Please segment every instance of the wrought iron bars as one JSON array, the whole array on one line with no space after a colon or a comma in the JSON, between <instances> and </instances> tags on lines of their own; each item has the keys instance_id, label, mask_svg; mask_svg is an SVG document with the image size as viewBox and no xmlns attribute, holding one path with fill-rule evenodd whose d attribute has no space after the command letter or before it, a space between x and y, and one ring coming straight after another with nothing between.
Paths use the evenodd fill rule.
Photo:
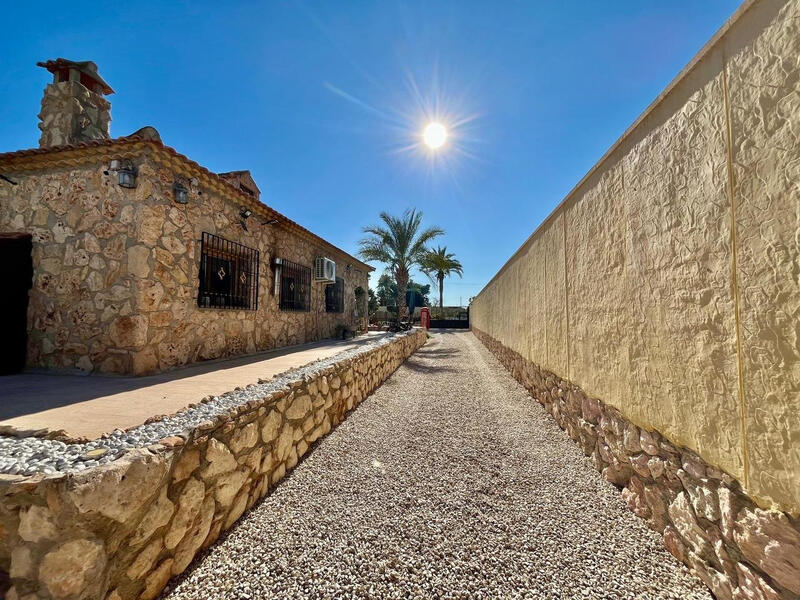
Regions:
<instances>
[{"instance_id":1,"label":"wrought iron bars","mask_svg":"<svg viewBox=\"0 0 800 600\"><path fill-rule=\"evenodd\" d=\"M334 283L325 286L325 304L326 312L331 313L342 313L344 310L344 282L342 278L336 277Z\"/></svg>"},{"instance_id":2,"label":"wrought iron bars","mask_svg":"<svg viewBox=\"0 0 800 600\"><path fill-rule=\"evenodd\" d=\"M280 269L279 306L281 310L294 311L310 311L311 305L311 268L281 258L280 262L276 262L276 268Z\"/></svg>"},{"instance_id":3,"label":"wrought iron bars","mask_svg":"<svg viewBox=\"0 0 800 600\"><path fill-rule=\"evenodd\" d=\"M201 258L199 276L198 307L206 308L257 310L258 305L258 280L260 255L258 250L243 245L203 231L201 241Z\"/></svg>"}]
</instances>

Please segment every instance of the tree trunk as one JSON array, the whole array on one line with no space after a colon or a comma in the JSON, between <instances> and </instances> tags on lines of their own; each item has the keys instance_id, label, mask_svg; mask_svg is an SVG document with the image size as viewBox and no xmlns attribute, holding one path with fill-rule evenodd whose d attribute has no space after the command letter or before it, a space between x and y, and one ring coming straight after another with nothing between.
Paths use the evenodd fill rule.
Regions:
<instances>
[{"instance_id":1,"label":"tree trunk","mask_svg":"<svg viewBox=\"0 0 800 600\"><path fill-rule=\"evenodd\" d=\"M403 318L408 314L406 299L406 293L408 282L408 272L404 269L397 269L395 274L398 293L397 303L398 311L398 320Z\"/></svg>"},{"instance_id":2,"label":"tree trunk","mask_svg":"<svg viewBox=\"0 0 800 600\"><path fill-rule=\"evenodd\" d=\"M438 277L439 283L440 306L439 304L440 311L439 312L440 318L444 318L443 305L443 283L444 277L441 273Z\"/></svg>"}]
</instances>

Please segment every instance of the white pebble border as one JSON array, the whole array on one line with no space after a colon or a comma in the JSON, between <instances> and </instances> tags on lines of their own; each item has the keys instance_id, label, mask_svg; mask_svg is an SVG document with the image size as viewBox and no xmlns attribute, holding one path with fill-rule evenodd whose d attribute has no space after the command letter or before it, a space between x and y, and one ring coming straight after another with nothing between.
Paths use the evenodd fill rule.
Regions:
<instances>
[{"instance_id":1,"label":"white pebble border","mask_svg":"<svg viewBox=\"0 0 800 600\"><path fill-rule=\"evenodd\" d=\"M353 358L387 344L399 337L409 335L413 332L387 333L364 344L277 375L271 380L236 389L218 396L208 397L176 413L127 430L116 430L96 440L80 443L71 443L34 437L0 436L0 473L11 475L31 475L42 473L49 476L79 471L116 460L132 449L150 446L165 438L184 434L204 423L252 401L262 399L267 395L307 376L311 376L341 361Z\"/></svg>"}]
</instances>

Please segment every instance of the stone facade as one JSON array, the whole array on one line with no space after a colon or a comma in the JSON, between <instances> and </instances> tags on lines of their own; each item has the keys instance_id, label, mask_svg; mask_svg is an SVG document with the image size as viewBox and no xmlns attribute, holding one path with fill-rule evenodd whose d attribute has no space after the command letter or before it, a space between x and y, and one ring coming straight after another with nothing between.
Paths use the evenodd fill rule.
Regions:
<instances>
[{"instance_id":1,"label":"stone facade","mask_svg":"<svg viewBox=\"0 0 800 600\"><path fill-rule=\"evenodd\" d=\"M775 508L800 516L800 312L800 214L797 196L800 106L797 85L800 74L800 2L784 0L746 1L734 16L581 181L472 302L470 315L473 325L530 361L613 405L640 428L661 431L672 443L692 449L710 464L734 476L760 508Z\"/></svg>"},{"instance_id":2,"label":"stone facade","mask_svg":"<svg viewBox=\"0 0 800 600\"><path fill-rule=\"evenodd\" d=\"M210 545L286 475L321 437L328 433L426 341L425 330L415 330L407 335L399 335L390 343L339 362L310 377L293 381L289 386L185 433L129 453L114 462L71 475L20 477L3 476L0 486L0 564L8 572L12 585L6 599L111 600L155 599L171 577L184 571L197 553Z\"/></svg>"},{"instance_id":3,"label":"stone facade","mask_svg":"<svg viewBox=\"0 0 800 600\"><path fill-rule=\"evenodd\" d=\"M687 565L707 584L718 600L796 600L800 598L800 523L786 512L758 508L733 477L707 463L691 450L674 445L658 431L638 427L615 408L585 393L578 387L528 360L478 329L473 329L474 333L511 373L553 416L556 421L583 450L606 480L621 488L624 500L633 512L664 537L664 544L673 555Z\"/></svg>"},{"instance_id":4,"label":"stone facade","mask_svg":"<svg viewBox=\"0 0 800 600\"><path fill-rule=\"evenodd\" d=\"M227 182L161 144L157 139L138 139L134 136L79 148L0 155L0 172L13 176L18 185L0 184L0 231L33 233L34 285L30 295L28 366L78 369L89 372L146 374L200 361L248 353L332 337L338 325L357 326L365 310L366 297L358 307L355 288L367 289L371 268L304 229ZM226 310L198 307L198 295L201 236L204 231L260 251L257 310ZM312 283L311 309L307 312L280 311L274 288L274 258L282 258L313 268L317 255L335 260L338 275L344 279L344 312L325 312L325 284ZM121 187L111 161L128 159L137 171L136 188ZM174 201L173 185L178 180L188 189L188 203L180 204ZM246 221L239 214L245 206L254 212Z\"/></svg>"}]
</instances>

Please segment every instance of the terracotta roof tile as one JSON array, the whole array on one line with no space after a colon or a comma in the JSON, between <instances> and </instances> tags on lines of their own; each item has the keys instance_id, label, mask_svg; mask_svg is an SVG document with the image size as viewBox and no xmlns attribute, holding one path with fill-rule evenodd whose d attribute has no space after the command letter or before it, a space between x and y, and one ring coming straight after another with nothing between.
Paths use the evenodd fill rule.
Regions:
<instances>
[{"instance_id":1,"label":"terracotta roof tile","mask_svg":"<svg viewBox=\"0 0 800 600\"><path fill-rule=\"evenodd\" d=\"M276 219L279 225L313 239L345 255L369 272L374 271L374 267L363 262L262 202L255 199L239 189L232 183L160 141L149 136L134 135L100 140L95 140L74 144L52 147L27 149L4 153L0 153L0 163L14 162L28 157L102 147L135 143L145 143L157 149L165 151L173 157L188 164L190 168L224 185L241 198L244 203L267 212L270 217ZM10 169L13 173L13 165L9 165Z\"/></svg>"}]
</instances>

